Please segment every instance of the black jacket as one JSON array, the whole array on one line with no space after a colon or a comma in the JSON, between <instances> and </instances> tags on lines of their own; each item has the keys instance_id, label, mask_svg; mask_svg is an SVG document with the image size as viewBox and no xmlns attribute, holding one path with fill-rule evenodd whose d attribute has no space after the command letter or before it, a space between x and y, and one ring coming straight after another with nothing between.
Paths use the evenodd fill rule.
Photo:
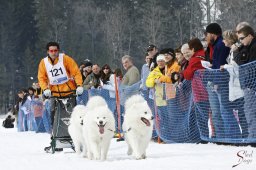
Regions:
<instances>
[{"instance_id":1,"label":"black jacket","mask_svg":"<svg viewBox=\"0 0 256 170\"><path fill-rule=\"evenodd\" d=\"M256 78L255 80L256 74L256 38L254 38L249 46L246 46L242 48L239 52L239 54L235 57L235 61L236 61L238 65L243 65L239 67L239 78L242 90L243 89L248 88L256 91Z\"/></svg>"},{"instance_id":2,"label":"black jacket","mask_svg":"<svg viewBox=\"0 0 256 170\"><path fill-rule=\"evenodd\" d=\"M249 46L243 46L239 49L239 53L234 57L235 62L239 65L245 64L256 60L256 38L254 38Z\"/></svg>"}]
</instances>

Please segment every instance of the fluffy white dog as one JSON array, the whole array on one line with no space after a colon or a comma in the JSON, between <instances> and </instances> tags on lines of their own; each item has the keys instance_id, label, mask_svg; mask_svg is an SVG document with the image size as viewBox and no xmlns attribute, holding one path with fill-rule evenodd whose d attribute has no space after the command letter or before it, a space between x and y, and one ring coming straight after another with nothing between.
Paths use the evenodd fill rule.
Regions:
<instances>
[{"instance_id":1,"label":"fluffy white dog","mask_svg":"<svg viewBox=\"0 0 256 170\"><path fill-rule=\"evenodd\" d=\"M84 140L85 142L83 135L83 120L84 116L86 113L86 107L82 105L78 105L73 109L70 120L70 124L68 128L68 131L73 141L73 143L75 147L76 153L79 154L81 153L81 148L83 151L83 153L86 153L86 146Z\"/></svg>"},{"instance_id":2,"label":"fluffy white dog","mask_svg":"<svg viewBox=\"0 0 256 170\"><path fill-rule=\"evenodd\" d=\"M102 97L98 96L93 96L95 97L90 98L86 106L87 107L87 111L84 120L83 132L87 148L87 155L89 159L102 160L106 160L108 151L110 144L112 137L113 139L115 127L115 122L113 114L108 107L106 102Z\"/></svg>"},{"instance_id":3,"label":"fluffy white dog","mask_svg":"<svg viewBox=\"0 0 256 170\"><path fill-rule=\"evenodd\" d=\"M150 141L152 136L153 126L153 120L154 118L150 109L147 103L142 96L138 95L134 95L127 100L125 104L125 111L123 127L125 140L127 142L128 146L128 150L127 154L129 155L133 154L133 156L137 159L145 159L146 157L146 150Z\"/></svg>"}]
</instances>

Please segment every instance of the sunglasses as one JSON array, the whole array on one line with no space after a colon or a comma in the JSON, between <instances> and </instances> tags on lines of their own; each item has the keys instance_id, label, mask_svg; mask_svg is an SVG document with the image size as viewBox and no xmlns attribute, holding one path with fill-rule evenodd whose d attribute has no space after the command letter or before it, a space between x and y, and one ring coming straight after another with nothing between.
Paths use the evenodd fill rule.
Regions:
<instances>
[{"instance_id":1,"label":"sunglasses","mask_svg":"<svg viewBox=\"0 0 256 170\"><path fill-rule=\"evenodd\" d=\"M245 39L248 35L247 36L241 37L238 39L241 41Z\"/></svg>"},{"instance_id":2,"label":"sunglasses","mask_svg":"<svg viewBox=\"0 0 256 170\"><path fill-rule=\"evenodd\" d=\"M56 49L54 50L47 50L52 53L54 52L58 52L60 50Z\"/></svg>"},{"instance_id":3,"label":"sunglasses","mask_svg":"<svg viewBox=\"0 0 256 170\"><path fill-rule=\"evenodd\" d=\"M105 69L109 70L109 68L104 68L105 71Z\"/></svg>"}]
</instances>

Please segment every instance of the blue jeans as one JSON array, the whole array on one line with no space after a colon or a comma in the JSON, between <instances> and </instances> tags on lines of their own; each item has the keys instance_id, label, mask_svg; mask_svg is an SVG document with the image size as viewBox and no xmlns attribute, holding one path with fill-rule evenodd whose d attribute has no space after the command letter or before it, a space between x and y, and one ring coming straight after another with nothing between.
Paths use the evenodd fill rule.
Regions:
<instances>
[{"instance_id":1,"label":"blue jeans","mask_svg":"<svg viewBox=\"0 0 256 170\"><path fill-rule=\"evenodd\" d=\"M222 118L223 119L225 134L225 138L240 138L242 137L238 123L234 115L232 106L229 100L229 87L224 85L218 87L217 94L220 105L220 109Z\"/></svg>"},{"instance_id":2,"label":"blue jeans","mask_svg":"<svg viewBox=\"0 0 256 170\"><path fill-rule=\"evenodd\" d=\"M141 89L140 92L141 96L147 101L149 100L149 89Z\"/></svg>"},{"instance_id":3,"label":"blue jeans","mask_svg":"<svg viewBox=\"0 0 256 170\"><path fill-rule=\"evenodd\" d=\"M209 115L208 117L209 113L209 102L207 101L203 101L199 102L196 102L195 105L195 111L197 120L198 128L199 126L200 135L201 139L206 140L209 138L209 132L208 123Z\"/></svg>"},{"instance_id":4,"label":"blue jeans","mask_svg":"<svg viewBox=\"0 0 256 170\"><path fill-rule=\"evenodd\" d=\"M220 105L217 93L214 91L213 90L213 85L209 84L207 85L207 89L209 100L210 106L212 113L212 118L214 129L215 134L213 135L217 138L224 138L225 136L224 125L223 120L221 115L220 106Z\"/></svg>"}]
</instances>

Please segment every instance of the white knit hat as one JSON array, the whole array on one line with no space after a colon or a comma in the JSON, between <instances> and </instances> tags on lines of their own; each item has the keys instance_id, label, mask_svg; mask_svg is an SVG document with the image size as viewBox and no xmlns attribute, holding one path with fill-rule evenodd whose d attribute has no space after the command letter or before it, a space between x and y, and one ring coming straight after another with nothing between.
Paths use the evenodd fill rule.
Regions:
<instances>
[{"instance_id":1,"label":"white knit hat","mask_svg":"<svg viewBox=\"0 0 256 170\"><path fill-rule=\"evenodd\" d=\"M163 60L165 61L165 56L163 54L159 54L157 57L156 61Z\"/></svg>"}]
</instances>

